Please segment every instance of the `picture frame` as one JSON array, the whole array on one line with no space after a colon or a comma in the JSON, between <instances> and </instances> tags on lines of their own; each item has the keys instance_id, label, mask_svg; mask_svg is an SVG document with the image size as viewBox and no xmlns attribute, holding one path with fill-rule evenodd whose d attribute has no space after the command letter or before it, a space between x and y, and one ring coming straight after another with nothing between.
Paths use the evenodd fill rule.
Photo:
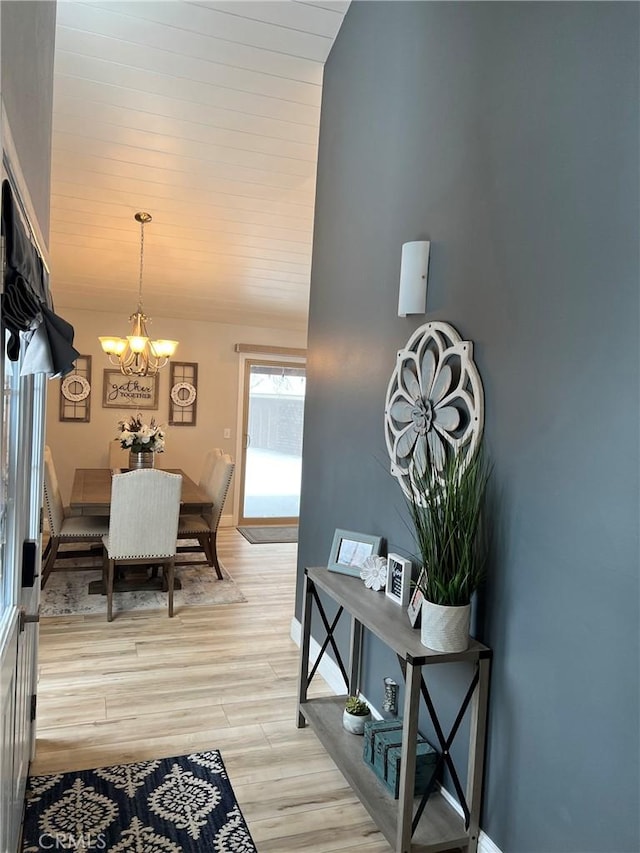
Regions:
<instances>
[{"instance_id":1,"label":"picture frame","mask_svg":"<svg viewBox=\"0 0 640 853\"><path fill-rule=\"evenodd\" d=\"M102 408L108 408L146 410L158 410L158 374L141 377L123 375L119 370L105 369L103 376L103 393Z\"/></svg>"},{"instance_id":2,"label":"picture frame","mask_svg":"<svg viewBox=\"0 0 640 853\"><path fill-rule=\"evenodd\" d=\"M342 529L336 529L333 538L328 564L328 570L360 578L360 569L366 557L379 555L382 541L381 537Z\"/></svg>"},{"instance_id":3,"label":"picture frame","mask_svg":"<svg viewBox=\"0 0 640 853\"><path fill-rule=\"evenodd\" d=\"M407 612L412 629L420 627L421 617L422 603L424 599L424 595L420 587L425 575L425 570L423 567L419 574L418 580L415 585L407 607Z\"/></svg>"},{"instance_id":4,"label":"picture frame","mask_svg":"<svg viewBox=\"0 0 640 853\"><path fill-rule=\"evenodd\" d=\"M411 561L393 553L388 555L387 560L387 583L385 592L386 596L399 605L406 607L409 602L411 590L411 583L412 565Z\"/></svg>"},{"instance_id":5,"label":"picture frame","mask_svg":"<svg viewBox=\"0 0 640 853\"><path fill-rule=\"evenodd\" d=\"M198 385L198 364L194 362L182 362L172 361L170 365L169 402L169 412L168 425L175 426L196 427Z\"/></svg>"},{"instance_id":6,"label":"picture frame","mask_svg":"<svg viewBox=\"0 0 640 853\"><path fill-rule=\"evenodd\" d=\"M75 361L73 370L60 380L59 407L59 422L90 422L91 396L91 355L84 355L80 354Z\"/></svg>"}]
</instances>

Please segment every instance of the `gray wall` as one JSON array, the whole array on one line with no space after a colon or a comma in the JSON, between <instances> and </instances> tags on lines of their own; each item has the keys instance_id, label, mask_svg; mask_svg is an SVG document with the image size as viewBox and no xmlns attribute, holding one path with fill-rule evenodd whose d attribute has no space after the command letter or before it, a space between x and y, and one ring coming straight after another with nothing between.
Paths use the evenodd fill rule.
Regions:
<instances>
[{"instance_id":1,"label":"gray wall","mask_svg":"<svg viewBox=\"0 0 640 853\"><path fill-rule=\"evenodd\" d=\"M383 401L397 350L425 319L396 317L401 243L417 239L432 239L427 318L448 321L472 341L485 388L487 449L494 463L495 548L486 589L476 609L478 636L494 648L483 828L504 853L607 853L638 850L639 497L638 34L639 9L636 3L352 3L325 70L312 276L299 565L325 565L336 526L384 535L390 550L414 550L399 488L389 475L383 432ZM394 659L374 640L368 646L366 694L380 703L383 676L393 671ZM458 677L440 677L437 689L448 714Z\"/></svg>"},{"instance_id":2,"label":"gray wall","mask_svg":"<svg viewBox=\"0 0 640 853\"><path fill-rule=\"evenodd\" d=\"M49 231L53 74L56 7L55 2L41 2L37 0L2 0L0 7L1 33L1 66L0 87L14 141L44 238L48 239Z\"/></svg>"}]
</instances>

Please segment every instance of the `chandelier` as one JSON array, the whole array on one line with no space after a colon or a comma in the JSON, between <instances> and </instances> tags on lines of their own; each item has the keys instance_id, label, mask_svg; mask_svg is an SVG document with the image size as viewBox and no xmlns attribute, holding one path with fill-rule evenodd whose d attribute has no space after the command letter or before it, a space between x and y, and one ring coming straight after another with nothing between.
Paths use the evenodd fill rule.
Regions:
<instances>
[{"instance_id":1,"label":"chandelier","mask_svg":"<svg viewBox=\"0 0 640 853\"><path fill-rule=\"evenodd\" d=\"M99 340L103 350L109 357L111 363L118 366L123 374L140 376L153 375L168 363L169 358L174 354L179 341L162 339L150 340L145 324L151 319L144 314L142 306L142 294L144 247L144 225L152 221L152 216L145 212L137 212L134 218L140 225L141 230L140 249L140 267L137 311L128 318L133 323L131 334L124 338L109 336L100 336Z\"/></svg>"}]
</instances>

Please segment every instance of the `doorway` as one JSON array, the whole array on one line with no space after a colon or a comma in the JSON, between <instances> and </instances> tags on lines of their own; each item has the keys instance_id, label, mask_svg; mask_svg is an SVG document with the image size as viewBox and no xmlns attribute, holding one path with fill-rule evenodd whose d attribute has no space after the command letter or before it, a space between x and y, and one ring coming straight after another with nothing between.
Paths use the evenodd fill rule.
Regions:
<instances>
[{"instance_id":1,"label":"doorway","mask_svg":"<svg viewBox=\"0 0 640 853\"><path fill-rule=\"evenodd\" d=\"M304 362L279 359L263 359L247 358L244 365L242 417L242 443L240 475L239 525L282 525L297 524L299 515L302 451L303 416L306 385L306 372Z\"/></svg>"}]
</instances>

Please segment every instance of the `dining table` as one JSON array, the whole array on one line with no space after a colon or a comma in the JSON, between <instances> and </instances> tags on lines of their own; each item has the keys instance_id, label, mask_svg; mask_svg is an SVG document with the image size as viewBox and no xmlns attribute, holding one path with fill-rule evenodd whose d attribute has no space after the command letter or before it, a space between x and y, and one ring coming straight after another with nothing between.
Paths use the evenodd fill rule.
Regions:
<instances>
[{"instance_id":1,"label":"dining table","mask_svg":"<svg viewBox=\"0 0 640 853\"><path fill-rule=\"evenodd\" d=\"M108 516L110 512L111 490L111 479L114 473L124 472L128 469L92 468L79 468L75 470L69 505L74 512L84 515L101 515ZM198 515L210 513L213 507L211 497L180 469L162 469L182 476L181 514Z\"/></svg>"},{"instance_id":2,"label":"dining table","mask_svg":"<svg viewBox=\"0 0 640 853\"><path fill-rule=\"evenodd\" d=\"M110 510L112 476L117 473L124 473L129 469L93 468L77 468L74 475L69 504L71 511L84 515L96 515L109 516ZM212 513L213 503L210 497L182 469L160 469L182 476L182 487L180 513L187 515L198 515ZM116 579L114 587L115 591L133 591L162 589L161 581L154 572L149 578L145 571L142 575L130 577L129 579ZM105 594L105 588L102 579L89 582L89 594ZM177 548L177 554L191 553L200 549L189 545L184 545ZM177 590L181 588L180 580L176 577L174 588ZM185 565L177 561L176 565Z\"/></svg>"}]
</instances>

